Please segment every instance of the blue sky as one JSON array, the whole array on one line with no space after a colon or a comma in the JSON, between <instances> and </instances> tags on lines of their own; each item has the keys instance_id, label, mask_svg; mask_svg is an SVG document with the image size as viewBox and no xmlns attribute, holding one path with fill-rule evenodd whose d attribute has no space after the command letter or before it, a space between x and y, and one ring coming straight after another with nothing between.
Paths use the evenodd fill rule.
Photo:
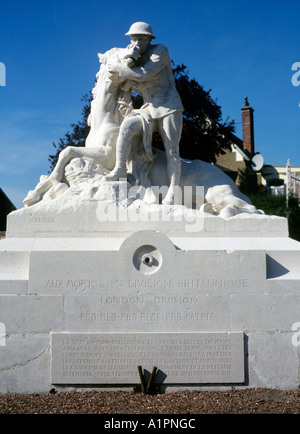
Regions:
<instances>
[{"instance_id":1,"label":"blue sky","mask_svg":"<svg viewBox=\"0 0 300 434\"><path fill-rule=\"evenodd\" d=\"M51 142L57 142L66 132L71 130L70 124L80 120L83 103L80 98L92 89L99 66L97 54L113 47L125 47L130 40L125 35L133 21L146 21L151 25L157 37L156 41L166 45L175 64L186 64L191 78L195 78L207 90L212 89L211 95L222 108L224 120L228 117L236 121L236 135L242 138L241 125L241 109L245 95L254 109L256 150L262 154L267 164L285 164L289 158L292 165L300 164L299 146L300 142L300 88L292 85L292 64L300 61L299 41L300 3L295 0L254 0L245 3L238 0L153 1L51 0L11 0L0 4L0 61L6 67L6 86L0 86L0 186L18 207L22 207L22 200L30 189L34 188L41 174L47 174L50 166L47 157L55 151Z\"/></svg>"}]
</instances>

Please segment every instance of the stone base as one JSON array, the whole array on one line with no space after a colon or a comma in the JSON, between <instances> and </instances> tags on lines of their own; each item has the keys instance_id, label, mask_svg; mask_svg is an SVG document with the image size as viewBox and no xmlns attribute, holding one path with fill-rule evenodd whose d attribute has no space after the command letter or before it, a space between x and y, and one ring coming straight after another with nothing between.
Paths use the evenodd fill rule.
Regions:
<instances>
[{"instance_id":1,"label":"stone base","mask_svg":"<svg viewBox=\"0 0 300 434\"><path fill-rule=\"evenodd\" d=\"M55 217L31 214L30 208L10 214L8 221L8 237L0 242L0 348L0 393L47 393L53 386L82 388L139 384L138 365L151 372L154 365L161 371L156 380L171 390L175 387L180 388L256 387L294 389L299 387L299 350L295 323L300 322L300 244L287 237L287 220L276 217L241 215L225 221L215 216L204 215L202 230L189 233L185 227L186 221L160 222L103 222L95 229L96 220L88 223L80 213L69 219L64 215ZM61 217L65 224L58 222Z\"/></svg>"},{"instance_id":2,"label":"stone base","mask_svg":"<svg viewBox=\"0 0 300 434\"><path fill-rule=\"evenodd\" d=\"M63 198L59 198L55 201L41 202L31 207L21 209L8 214L6 238L13 238L99 238L110 237L122 239L139 230L156 230L171 236L204 238L245 237L288 237L287 219L281 217L256 214L242 213L230 218L225 219L220 216L194 210L183 205L169 206L164 206L156 204L149 205L141 200L135 200L130 204L130 197L116 204L109 201L85 200L69 202L64 206ZM62 200L58 207L57 203L58 199Z\"/></svg>"}]
</instances>

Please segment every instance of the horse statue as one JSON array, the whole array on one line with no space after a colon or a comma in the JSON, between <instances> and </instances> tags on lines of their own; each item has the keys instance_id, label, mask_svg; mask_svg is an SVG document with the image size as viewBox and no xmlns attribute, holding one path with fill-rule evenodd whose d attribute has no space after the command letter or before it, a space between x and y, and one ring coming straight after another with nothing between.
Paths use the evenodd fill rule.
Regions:
<instances>
[{"instance_id":1,"label":"horse statue","mask_svg":"<svg viewBox=\"0 0 300 434\"><path fill-rule=\"evenodd\" d=\"M116 145L121 123L126 116L130 116L134 113L130 85L109 70L109 62L128 62L128 50L124 48L114 48L103 54L98 54L100 65L100 69L96 76L96 83L92 93L91 111L88 120L90 130L84 147L69 146L60 152L56 166L49 176L42 175L39 182L34 190L29 191L27 197L23 200L24 206L31 206L46 198L54 199L68 190L70 185L71 162L78 159L83 160L80 164L96 167L97 177L97 182L106 182L101 180L114 168L116 160ZM241 213L260 213L246 196L240 192L233 180L217 167L209 163L199 160L191 160L181 159L181 178L179 188L191 187L193 194L190 207L195 207L195 204L201 204L200 210L225 217L229 217ZM169 183L166 168L167 161L165 152L160 150L152 150L153 158L149 158L143 146L143 137L137 137L134 142L128 163L128 182L132 185L139 185L148 187L158 186L160 190ZM195 187L202 187L201 194L203 198L198 198L199 190Z\"/></svg>"}]
</instances>

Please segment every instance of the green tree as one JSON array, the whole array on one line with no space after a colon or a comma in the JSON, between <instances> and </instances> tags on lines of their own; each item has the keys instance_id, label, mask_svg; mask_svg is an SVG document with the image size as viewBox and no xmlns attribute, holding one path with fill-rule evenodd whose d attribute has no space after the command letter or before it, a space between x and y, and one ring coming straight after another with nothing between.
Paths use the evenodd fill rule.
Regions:
<instances>
[{"instance_id":1,"label":"green tree","mask_svg":"<svg viewBox=\"0 0 300 434\"><path fill-rule=\"evenodd\" d=\"M183 114L183 130L180 145L180 154L182 158L195 159L200 159L209 162L216 163L216 156L225 152L226 150L231 148L232 138L231 134L234 132L234 121L227 119L223 122L221 108L211 96L211 90L205 91L203 87L194 78L190 79L185 65L181 65L173 68L174 76L177 89L182 101L185 110Z\"/></svg>"},{"instance_id":2,"label":"green tree","mask_svg":"<svg viewBox=\"0 0 300 434\"><path fill-rule=\"evenodd\" d=\"M257 173L253 171L251 167L247 166L246 167L246 168L242 170L238 170L239 174L239 190L247 196L263 193L265 193L265 187L261 184L258 183Z\"/></svg>"},{"instance_id":3,"label":"green tree","mask_svg":"<svg viewBox=\"0 0 300 434\"><path fill-rule=\"evenodd\" d=\"M257 194L249 195L250 199L257 209L261 209L268 215L275 215L287 218L288 222L289 232L289 236L295 240L300 241L300 206L299 199L292 195L289 196L288 207L286 205L286 199L285 195L276 196L263 194Z\"/></svg>"},{"instance_id":4,"label":"green tree","mask_svg":"<svg viewBox=\"0 0 300 434\"><path fill-rule=\"evenodd\" d=\"M185 109L183 115L183 129L180 144L180 154L182 158L193 159L200 159L209 162L216 162L216 156L230 149L232 138L231 134L234 132L234 121L227 119L223 122L221 108L211 96L211 90L205 91L203 86L199 85L195 79L190 79L185 65L177 65L173 70L176 86L182 100L183 105ZM55 166L60 151L69 146L84 146L89 130L87 123L87 119L90 112L91 92L83 97L84 104L81 121L75 124L71 124L72 131L66 133L64 137L59 139L58 144L53 143L56 152L48 157L51 164L50 168L51 172ZM153 146L160 149L164 149L158 133L153 136ZM142 104L142 99L141 95L133 95L134 108L139 108Z\"/></svg>"}]
</instances>

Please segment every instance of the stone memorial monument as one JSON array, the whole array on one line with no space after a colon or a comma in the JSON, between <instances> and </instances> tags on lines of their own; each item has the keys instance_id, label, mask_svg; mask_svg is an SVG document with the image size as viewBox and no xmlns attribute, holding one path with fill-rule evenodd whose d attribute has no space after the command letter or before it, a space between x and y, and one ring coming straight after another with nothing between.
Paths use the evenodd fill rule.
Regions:
<instances>
[{"instance_id":1,"label":"stone memorial monument","mask_svg":"<svg viewBox=\"0 0 300 434\"><path fill-rule=\"evenodd\" d=\"M149 24L139 22L132 25L128 32L130 43L127 48L114 48L99 56L100 64L88 121L90 129L84 148L69 147L61 152L56 166L50 176L41 176L39 183L24 199L24 207L8 215L6 239L0 241L0 322L6 335L0 337L0 393L44 393L55 387L64 390L108 387L131 387L139 383L138 366L149 372L157 366L154 383L169 391L182 388L260 387L293 389L299 387L299 347L295 335L300 317L300 244L289 238L286 219L267 215L256 209L238 189L231 179L215 166L198 160L193 161L181 160L179 153L183 107L175 86L167 47L153 43L155 36ZM152 133L160 132L165 151L154 150L151 146ZM132 107L132 90L143 95L143 106L137 110Z\"/></svg>"}]
</instances>

